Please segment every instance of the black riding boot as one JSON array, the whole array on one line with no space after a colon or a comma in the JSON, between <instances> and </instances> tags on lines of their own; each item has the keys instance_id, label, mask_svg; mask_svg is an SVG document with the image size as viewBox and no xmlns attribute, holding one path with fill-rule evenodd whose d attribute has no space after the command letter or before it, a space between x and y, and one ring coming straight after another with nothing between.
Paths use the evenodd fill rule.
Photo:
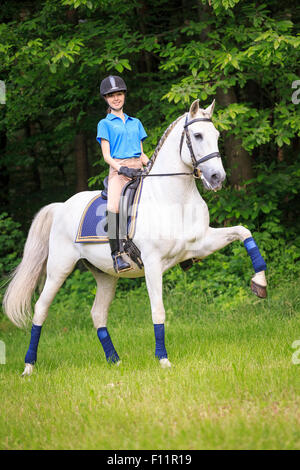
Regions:
<instances>
[{"instance_id":1,"label":"black riding boot","mask_svg":"<svg viewBox=\"0 0 300 470\"><path fill-rule=\"evenodd\" d=\"M131 265L124 260L120 252L119 228L119 214L108 211L108 233L109 241L114 268L117 273L125 272L131 269Z\"/></svg>"}]
</instances>

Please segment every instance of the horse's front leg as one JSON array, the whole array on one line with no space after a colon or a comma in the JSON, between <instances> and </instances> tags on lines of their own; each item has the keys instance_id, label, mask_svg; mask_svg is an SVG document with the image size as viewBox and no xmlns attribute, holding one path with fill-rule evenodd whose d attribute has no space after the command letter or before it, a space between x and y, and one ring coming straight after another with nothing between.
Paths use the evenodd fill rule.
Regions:
<instances>
[{"instance_id":1,"label":"horse's front leg","mask_svg":"<svg viewBox=\"0 0 300 470\"><path fill-rule=\"evenodd\" d=\"M97 330L97 335L103 348L108 364L114 364L119 365L121 361L117 352L114 346L107 328L108 311L115 294L116 285L118 279L114 277L98 271L97 269L90 264L86 264L94 276L97 283L97 290L91 313L95 329Z\"/></svg>"},{"instance_id":2,"label":"horse's front leg","mask_svg":"<svg viewBox=\"0 0 300 470\"><path fill-rule=\"evenodd\" d=\"M236 240L239 240L243 242L249 256L250 256L255 273L251 280L251 289L258 297L265 298L266 296L266 288L267 284L265 275L266 265L265 261L260 253L256 243L252 236L251 232L243 226L233 226L235 227L217 228L213 228L209 227L203 242L203 247L205 255L206 256L226 246L230 243Z\"/></svg>"},{"instance_id":3,"label":"horse's front leg","mask_svg":"<svg viewBox=\"0 0 300 470\"><path fill-rule=\"evenodd\" d=\"M163 287L162 284L162 268L160 259L152 259L147 262L144 261L146 283L150 301L151 307L153 326L154 324L155 346L155 355L159 360L162 367L165 368L171 367L171 363L168 359L165 343L165 311L163 303L162 294Z\"/></svg>"}]
</instances>

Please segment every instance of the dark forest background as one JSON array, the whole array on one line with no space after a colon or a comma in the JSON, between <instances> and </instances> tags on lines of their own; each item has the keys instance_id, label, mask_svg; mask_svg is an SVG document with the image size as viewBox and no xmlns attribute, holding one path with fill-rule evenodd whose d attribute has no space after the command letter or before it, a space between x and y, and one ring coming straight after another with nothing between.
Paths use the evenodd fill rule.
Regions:
<instances>
[{"instance_id":1,"label":"dark forest background","mask_svg":"<svg viewBox=\"0 0 300 470\"><path fill-rule=\"evenodd\" d=\"M52 202L65 200L78 191L102 188L101 182L108 171L95 138L97 123L105 115L106 107L99 94L99 86L102 79L109 74L122 75L129 90L126 102L126 112L141 119L149 137L145 143L145 151L150 158L160 137L168 125L187 109L196 97L204 108L216 99L214 123L221 133L220 149L227 174L226 186L214 195L199 189L208 203L213 226L244 224L252 230L271 265L274 281L289 272L294 277L299 271L300 243L300 211L298 194L300 185L300 126L299 5L293 0L272 0L265 3L251 0L135 0L126 2L119 0L71 0L1 1L0 18L0 79L5 85L5 94L2 86L0 113L0 260L1 277L5 277L16 264L22 252L24 240L34 214L43 206ZM201 269L209 272L210 284L202 284L210 292L218 292L226 275L226 290L244 277L246 258L242 258L242 247L233 246L224 250ZM190 283L197 279L200 267L196 266L191 272ZM170 286L177 278L173 270L168 279Z\"/></svg>"}]
</instances>

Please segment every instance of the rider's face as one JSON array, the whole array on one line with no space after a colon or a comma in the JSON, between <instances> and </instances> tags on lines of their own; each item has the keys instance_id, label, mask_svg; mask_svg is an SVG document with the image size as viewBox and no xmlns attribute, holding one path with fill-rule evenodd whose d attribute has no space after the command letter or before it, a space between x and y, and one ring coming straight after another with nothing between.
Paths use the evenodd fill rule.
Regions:
<instances>
[{"instance_id":1,"label":"rider's face","mask_svg":"<svg viewBox=\"0 0 300 470\"><path fill-rule=\"evenodd\" d=\"M119 111L123 108L125 100L125 93L122 91L118 92L112 93L106 95L105 98L108 104L112 110Z\"/></svg>"}]
</instances>

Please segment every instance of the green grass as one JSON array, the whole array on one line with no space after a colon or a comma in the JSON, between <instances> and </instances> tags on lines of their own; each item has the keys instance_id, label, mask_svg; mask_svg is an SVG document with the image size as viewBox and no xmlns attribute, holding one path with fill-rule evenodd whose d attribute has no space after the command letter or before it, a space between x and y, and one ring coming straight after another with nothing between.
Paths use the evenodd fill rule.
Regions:
<instances>
[{"instance_id":1,"label":"green grass","mask_svg":"<svg viewBox=\"0 0 300 470\"><path fill-rule=\"evenodd\" d=\"M75 304L73 297L69 300L61 293L51 309L48 319L43 328L35 371L30 378L22 379L23 362L29 341L30 333L18 330L1 317L0 328L0 339L6 343L7 363L0 366L0 449L234 449L300 449L300 364L292 363L292 343L300 337L300 306L299 283L295 281L269 290L269 299L260 300L250 294L239 299L224 298L224 302L208 303L197 291L164 295L167 312L166 339L168 354L173 366L170 370L162 370L154 357L154 336L148 297L144 287L115 299L111 307L108 327L115 346L122 360L120 367L108 366L89 315L90 306L83 295Z\"/></svg>"}]
</instances>

